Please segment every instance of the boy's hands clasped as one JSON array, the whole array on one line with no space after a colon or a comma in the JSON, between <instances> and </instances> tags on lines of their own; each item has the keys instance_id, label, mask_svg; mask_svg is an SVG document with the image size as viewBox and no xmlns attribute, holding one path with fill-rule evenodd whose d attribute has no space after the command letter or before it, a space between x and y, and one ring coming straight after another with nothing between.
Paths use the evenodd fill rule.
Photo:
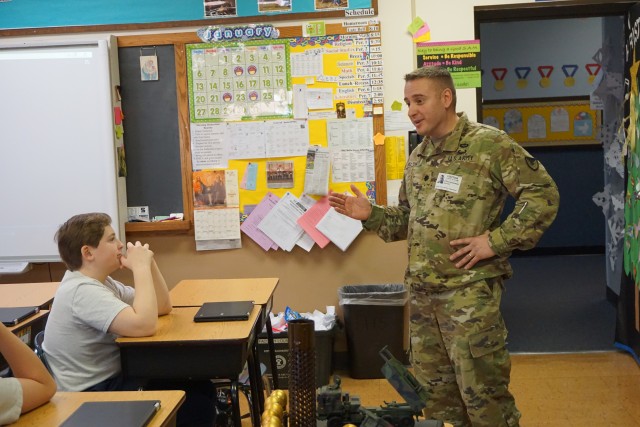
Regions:
<instances>
[{"instance_id":1,"label":"boy's hands clasped","mask_svg":"<svg viewBox=\"0 0 640 427\"><path fill-rule=\"evenodd\" d=\"M154 254L149 248L149 243L142 244L139 240L135 244L128 241L126 254L121 257L121 263L122 267L132 270L137 267L150 267L153 260Z\"/></svg>"}]
</instances>

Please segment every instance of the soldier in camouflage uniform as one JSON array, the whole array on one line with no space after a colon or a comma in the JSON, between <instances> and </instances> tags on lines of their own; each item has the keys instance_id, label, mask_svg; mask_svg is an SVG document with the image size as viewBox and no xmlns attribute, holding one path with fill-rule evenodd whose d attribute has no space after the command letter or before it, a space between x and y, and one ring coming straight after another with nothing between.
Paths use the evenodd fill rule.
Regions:
<instances>
[{"instance_id":1,"label":"soldier in camouflage uniform","mask_svg":"<svg viewBox=\"0 0 640 427\"><path fill-rule=\"evenodd\" d=\"M411 154L406 164L397 207L372 205L356 187L351 186L356 198L332 192L329 202L338 212L363 221L365 229L375 231L385 242L407 239L409 260L404 280L411 293L410 324L411 358L416 377L429 393L424 414L429 418L445 420L459 427L485 427L518 426L520 415L509 387L511 364L505 341L507 332L499 309L503 280L513 274L507 259L514 249L531 249L556 217L559 200L557 187L542 165L505 133L492 127L470 121L464 113L455 114L456 96L452 78L445 68L421 68L405 76L405 101L409 108L409 116L419 134L426 137ZM508 195L516 199L515 209L502 223L500 216Z\"/></svg>"}]
</instances>

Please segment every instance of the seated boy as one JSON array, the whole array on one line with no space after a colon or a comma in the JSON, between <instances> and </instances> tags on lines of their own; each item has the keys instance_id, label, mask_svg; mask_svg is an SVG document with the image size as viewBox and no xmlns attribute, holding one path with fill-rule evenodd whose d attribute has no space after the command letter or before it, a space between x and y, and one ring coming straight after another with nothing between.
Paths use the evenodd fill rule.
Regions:
<instances>
[{"instance_id":1,"label":"seated boy","mask_svg":"<svg viewBox=\"0 0 640 427\"><path fill-rule=\"evenodd\" d=\"M119 336L149 336L155 334L158 316L168 314L172 308L166 283L154 259L154 255L147 244L127 243L126 255L122 253L124 245L117 237L111 225L111 217L102 213L90 213L73 216L58 229L56 236L60 256L68 269L56 293L46 326L43 349L60 391L104 391L136 389L136 384L126 383L121 373L120 352L115 339ZM195 383L184 381L187 400L178 413L178 425L212 425L214 418L214 388L210 381ZM132 270L135 289L113 279L108 275L120 268ZM153 386L153 388L175 388L175 381L171 387ZM204 403L198 409L195 402Z\"/></svg>"},{"instance_id":2,"label":"seated boy","mask_svg":"<svg viewBox=\"0 0 640 427\"><path fill-rule=\"evenodd\" d=\"M0 352L10 367L14 377L0 378L0 425L8 424L16 421L21 414L36 408L49 401L56 391L56 385L53 379L38 358L35 353L7 328L0 322Z\"/></svg>"}]
</instances>

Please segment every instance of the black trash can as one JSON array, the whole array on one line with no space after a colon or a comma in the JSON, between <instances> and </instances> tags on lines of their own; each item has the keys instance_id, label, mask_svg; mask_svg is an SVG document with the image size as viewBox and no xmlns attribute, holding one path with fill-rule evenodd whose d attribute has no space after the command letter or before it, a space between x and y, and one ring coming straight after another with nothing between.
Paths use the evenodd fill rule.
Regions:
<instances>
[{"instance_id":1,"label":"black trash can","mask_svg":"<svg viewBox=\"0 0 640 427\"><path fill-rule=\"evenodd\" d=\"M338 289L339 303L343 311L347 340L350 377L358 379L384 378L381 371L384 361L378 353L386 345L394 356L403 354L404 308L408 298L408 293L403 284L381 284L379 285L347 285Z\"/></svg>"}]
</instances>

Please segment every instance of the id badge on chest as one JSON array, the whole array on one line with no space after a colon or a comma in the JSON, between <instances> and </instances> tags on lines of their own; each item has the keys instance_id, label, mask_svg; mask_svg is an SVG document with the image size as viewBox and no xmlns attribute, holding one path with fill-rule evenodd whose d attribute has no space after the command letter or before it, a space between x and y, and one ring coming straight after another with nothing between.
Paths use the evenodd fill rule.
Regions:
<instances>
[{"instance_id":1,"label":"id badge on chest","mask_svg":"<svg viewBox=\"0 0 640 427\"><path fill-rule=\"evenodd\" d=\"M460 187L463 177L445 173L439 173L436 180L435 189L438 190L442 190L458 194Z\"/></svg>"}]
</instances>

